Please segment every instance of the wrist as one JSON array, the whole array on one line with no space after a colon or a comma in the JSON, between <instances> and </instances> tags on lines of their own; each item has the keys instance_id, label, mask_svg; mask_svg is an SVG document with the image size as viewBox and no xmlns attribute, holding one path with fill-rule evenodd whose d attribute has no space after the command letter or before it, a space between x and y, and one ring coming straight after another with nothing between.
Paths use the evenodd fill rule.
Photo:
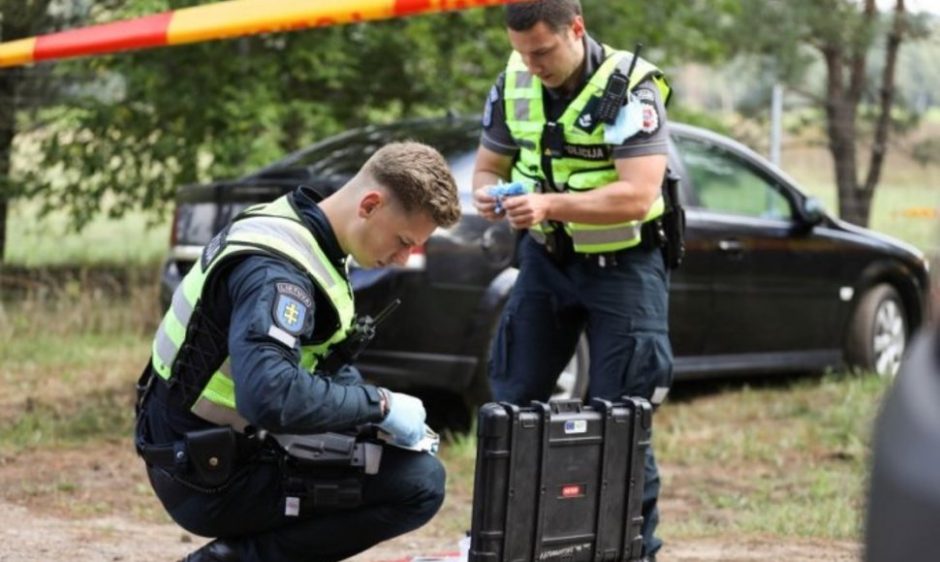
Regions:
<instances>
[{"instance_id":1,"label":"wrist","mask_svg":"<svg viewBox=\"0 0 940 562\"><path fill-rule=\"evenodd\" d=\"M558 199L562 194L543 193L542 196L544 203L544 220L555 220L557 213Z\"/></svg>"},{"instance_id":2,"label":"wrist","mask_svg":"<svg viewBox=\"0 0 940 562\"><path fill-rule=\"evenodd\" d=\"M391 398L390 393L387 389L379 387L378 390L380 398L379 401L381 420L385 420L387 417L390 410Z\"/></svg>"}]
</instances>

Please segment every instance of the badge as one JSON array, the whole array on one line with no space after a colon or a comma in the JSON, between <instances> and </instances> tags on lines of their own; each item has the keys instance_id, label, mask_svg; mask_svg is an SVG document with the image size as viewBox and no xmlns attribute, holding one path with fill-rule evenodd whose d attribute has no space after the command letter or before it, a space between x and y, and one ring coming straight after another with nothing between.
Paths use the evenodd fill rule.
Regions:
<instances>
[{"instance_id":1,"label":"badge","mask_svg":"<svg viewBox=\"0 0 940 562\"><path fill-rule=\"evenodd\" d=\"M656 97L654 92L650 89L645 87L637 87L633 92L636 98L642 101L655 102Z\"/></svg>"},{"instance_id":2,"label":"badge","mask_svg":"<svg viewBox=\"0 0 940 562\"><path fill-rule=\"evenodd\" d=\"M563 152L566 157L598 162L605 162L610 160L610 150L609 145L605 144L591 145L583 145L566 143L563 148Z\"/></svg>"},{"instance_id":3,"label":"badge","mask_svg":"<svg viewBox=\"0 0 940 562\"><path fill-rule=\"evenodd\" d=\"M302 333L306 324L307 317L312 306L312 300L308 293L299 286L289 283L277 283L277 296L274 308L274 318L275 324L286 332L295 336Z\"/></svg>"},{"instance_id":4,"label":"badge","mask_svg":"<svg viewBox=\"0 0 940 562\"><path fill-rule=\"evenodd\" d=\"M205 271L209 265L219 254L224 247L228 232L228 227L226 227L209 241L204 248L201 257L201 268Z\"/></svg>"},{"instance_id":5,"label":"badge","mask_svg":"<svg viewBox=\"0 0 940 562\"><path fill-rule=\"evenodd\" d=\"M642 109L642 124L640 128L640 131L647 134L652 134L659 130L660 124L660 119L658 111L654 102L646 101L642 101L640 105Z\"/></svg>"},{"instance_id":6,"label":"badge","mask_svg":"<svg viewBox=\"0 0 940 562\"><path fill-rule=\"evenodd\" d=\"M589 113L585 113L580 116L577 121L578 126L584 130L588 130L592 127L593 123L593 116Z\"/></svg>"},{"instance_id":7,"label":"badge","mask_svg":"<svg viewBox=\"0 0 940 562\"><path fill-rule=\"evenodd\" d=\"M596 96L592 96L583 109L575 122L575 127L587 133L593 133L600 123L595 117L595 111L599 102L600 98Z\"/></svg>"}]
</instances>

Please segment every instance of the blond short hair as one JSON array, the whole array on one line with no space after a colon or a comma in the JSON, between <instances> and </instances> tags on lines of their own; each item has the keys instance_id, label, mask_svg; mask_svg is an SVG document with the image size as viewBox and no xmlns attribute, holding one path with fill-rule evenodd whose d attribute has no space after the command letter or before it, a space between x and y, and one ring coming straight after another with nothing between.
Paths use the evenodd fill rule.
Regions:
<instances>
[{"instance_id":1,"label":"blond short hair","mask_svg":"<svg viewBox=\"0 0 940 562\"><path fill-rule=\"evenodd\" d=\"M456 223L460 217L459 201L456 183L446 161L436 149L422 143L411 141L389 143L375 152L363 166L362 171L391 192L407 213L422 211L427 213L438 226L448 227Z\"/></svg>"}]
</instances>

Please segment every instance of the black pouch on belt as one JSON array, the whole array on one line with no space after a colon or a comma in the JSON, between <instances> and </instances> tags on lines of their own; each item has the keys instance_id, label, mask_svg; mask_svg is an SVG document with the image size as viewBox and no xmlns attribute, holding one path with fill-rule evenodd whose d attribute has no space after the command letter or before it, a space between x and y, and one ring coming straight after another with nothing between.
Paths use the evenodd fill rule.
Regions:
<instances>
[{"instance_id":1,"label":"black pouch on belt","mask_svg":"<svg viewBox=\"0 0 940 562\"><path fill-rule=\"evenodd\" d=\"M679 267L685 255L685 232L686 222L685 211L679 199L678 191L680 177L668 169L663 186L663 194L666 208L661 220L662 230L665 236L665 243L662 247L663 255L667 268L674 269Z\"/></svg>"},{"instance_id":2,"label":"black pouch on belt","mask_svg":"<svg viewBox=\"0 0 940 562\"><path fill-rule=\"evenodd\" d=\"M210 487L217 487L226 483L232 474L238 451L236 433L230 426L222 427L185 433L186 447L192 469L195 475L206 485Z\"/></svg>"}]
</instances>

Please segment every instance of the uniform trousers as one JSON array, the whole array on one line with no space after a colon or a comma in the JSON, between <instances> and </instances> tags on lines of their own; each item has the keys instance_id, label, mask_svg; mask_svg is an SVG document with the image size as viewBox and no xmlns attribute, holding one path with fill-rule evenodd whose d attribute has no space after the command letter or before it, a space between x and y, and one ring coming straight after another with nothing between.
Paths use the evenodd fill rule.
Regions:
<instances>
[{"instance_id":1,"label":"uniform trousers","mask_svg":"<svg viewBox=\"0 0 940 562\"><path fill-rule=\"evenodd\" d=\"M581 334L585 334L588 342L589 370L588 397L615 400L623 396L639 396L655 402L660 401L671 383L673 374L672 352L668 334L668 275L659 248L634 248L601 257L577 254L560 264L540 245L525 234L519 243L519 273L503 311L491 351L489 369L493 399L525 405L532 400L547 400L553 393L557 379L574 352ZM652 446L647 448L643 505L644 555L654 555L663 544L655 535L658 518L657 500L661 486Z\"/></svg>"},{"instance_id":2,"label":"uniform trousers","mask_svg":"<svg viewBox=\"0 0 940 562\"><path fill-rule=\"evenodd\" d=\"M155 492L173 519L183 528L197 535L221 538L236 551L243 562L280 561L329 562L348 558L380 542L416 529L431 519L440 507L444 496L445 472L439 460L431 455L385 446L383 452L379 474L367 475L352 468L288 470L278 462L252 462L236 469L234 478L220 491L199 491L164 468L148 467L148 474ZM355 505L318 507L312 498L301 498L297 515L288 515L287 497L295 495L287 483L305 479L307 483L357 481L361 486L361 499Z\"/></svg>"}]
</instances>

